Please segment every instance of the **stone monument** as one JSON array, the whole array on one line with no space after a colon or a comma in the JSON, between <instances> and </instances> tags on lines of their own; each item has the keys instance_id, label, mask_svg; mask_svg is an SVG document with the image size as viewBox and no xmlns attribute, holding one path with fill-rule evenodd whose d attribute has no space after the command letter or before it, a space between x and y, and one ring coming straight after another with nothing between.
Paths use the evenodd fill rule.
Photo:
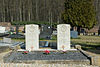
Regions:
<instances>
[{"instance_id":1,"label":"stone monument","mask_svg":"<svg viewBox=\"0 0 100 67\"><path fill-rule=\"evenodd\" d=\"M78 38L78 32L76 31L71 31L70 34L71 38Z\"/></svg>"},{"instance_id":2,"label":"stone monument","mask_svg":"<svg viewBox=\"0 0 100 67\"><path fill-rule=\"evenodd\" d=\"M40 49L39 48L39 29L38 25L32 24L28 25L26 25L26 30L25 28L26 34L25 33L26 46L26 50L32 51Z\"/></svg>"},{"instance_id":3,"label":"stone monument","mask_svg":"<svg viewBox=\"0 0 100 67\"><path fill-rule=\"evenodd\" d=\"M5 33L6 31L6 27L4 27L0 26L0 33Z\"/></svg>"},{"instance_id":4,"label":"stone monument","mask_svg":"<svg viewBox=\"0 0 100 67\"><path fill-rule=\"evenodd\" d=\"M11 43L11 38L9 38L3 37L3 42L6 43Z\"/></svg>"},{"instance_id":5,"label":"stone monument","mask_svg":"<svg viewBox=\"0 0 100 67\"><path fill-rule=\"evenodd\" d=\"M60 50L70 50L70 25L66 24L59 24L61 25L57 25L57 49Z\"/></svg>"}]
</instances>

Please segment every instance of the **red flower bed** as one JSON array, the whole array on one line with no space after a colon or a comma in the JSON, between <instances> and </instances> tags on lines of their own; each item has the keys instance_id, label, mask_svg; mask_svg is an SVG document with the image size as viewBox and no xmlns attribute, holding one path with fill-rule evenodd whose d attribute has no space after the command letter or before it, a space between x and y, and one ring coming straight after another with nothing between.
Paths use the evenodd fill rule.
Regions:
<instances>
[{"instance_id":1,"label":"red flower bed","mask_svg":"<svg viewBox=\"0 0 100 67\"><path fill-rule=\"evenodd\" d=\"M23 54L27 54L28 52L29 51L24 51Z\"/></svg>"},{"instance_id":2,"label":"red flower bed","mask_svg":"<svg viewBox=\"0 0 100 67\"><path fill-rule=\"evenodd\" d=\"M50 51L48 50L43 51L46 53L44 54L50 54Z\"/></svg>"}]
</instances>

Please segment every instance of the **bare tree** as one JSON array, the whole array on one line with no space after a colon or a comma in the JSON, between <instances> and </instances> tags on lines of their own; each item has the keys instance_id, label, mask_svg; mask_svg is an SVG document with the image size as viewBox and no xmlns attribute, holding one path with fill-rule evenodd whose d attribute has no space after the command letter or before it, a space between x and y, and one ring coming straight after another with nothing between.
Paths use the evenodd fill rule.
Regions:
<instances>
[{"instance_id":1,"label":"bare tree","mask_svg":"<svg viewBox=\"0 0 100 67\"><path fill-rule=\"evenodd\" d=\"M63 8L64 0L0 0L0 20L1 22L5 22L5 21L9 22L12 21L10 22L17 21L44 21L48 22L52 23L50 22L55 22L59 21L59 23L61 18L60 15L63 10Z\"/></svg>"}]
</instances>

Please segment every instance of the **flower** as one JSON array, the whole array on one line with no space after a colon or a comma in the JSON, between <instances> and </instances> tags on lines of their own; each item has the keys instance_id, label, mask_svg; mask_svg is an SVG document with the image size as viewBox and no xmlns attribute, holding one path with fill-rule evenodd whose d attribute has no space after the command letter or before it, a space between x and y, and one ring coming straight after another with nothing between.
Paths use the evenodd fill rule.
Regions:
<instances>
[{"instance_id":1,"label":"flower","mask_svg":"<svg viewBox=\"0 0 100 67\"><path fill-rule=\"evenodd\" d=\"M44 54L50 54L50 51L48 50L43 51L46 53Z\"/></svg>"},{"instance_id":2,"label":"flower","mask_svg":"<svg viewBox=\"0 0 100 67\"><path fill-rule=\"evenodd\" d=\"M28 52L29 51L24 51L23 54L27 54Z\"/></svg>"}]
</instances>

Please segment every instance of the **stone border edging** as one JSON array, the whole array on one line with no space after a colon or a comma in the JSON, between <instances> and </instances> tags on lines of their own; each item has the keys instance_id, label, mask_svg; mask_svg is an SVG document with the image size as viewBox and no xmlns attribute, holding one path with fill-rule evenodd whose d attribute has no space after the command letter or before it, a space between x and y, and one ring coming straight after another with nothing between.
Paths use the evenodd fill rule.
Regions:
<instances>
[{"instance_id":1,"label":"stone border edging","mask_svg":"<svg viewBox=\"0 0 100 67\"><path fill-rule=\"evenodd\" d=\"M85 51L81 49L77 49L90 60L90 65L91 65L95 64L93 62L93 57L88 55L87 55Z\"/></svg>"},{"instance_id":2,"label":"stone border edging","mask_svg":"<svg viewBox=\"0 0 100 67\"><path fill-rule=\"evenodd\" d=\"M85 52L87 51L82 50L80 45L77 45L74 47L78 49L76 50L78 50L87 57L88 57L88 58L90 61L90 65L93 65L100 66L100 56L95 56L95 57L90 55ZM77 46L78 46L78 47L77 48Z\"/></svg>"}]
</instances>

